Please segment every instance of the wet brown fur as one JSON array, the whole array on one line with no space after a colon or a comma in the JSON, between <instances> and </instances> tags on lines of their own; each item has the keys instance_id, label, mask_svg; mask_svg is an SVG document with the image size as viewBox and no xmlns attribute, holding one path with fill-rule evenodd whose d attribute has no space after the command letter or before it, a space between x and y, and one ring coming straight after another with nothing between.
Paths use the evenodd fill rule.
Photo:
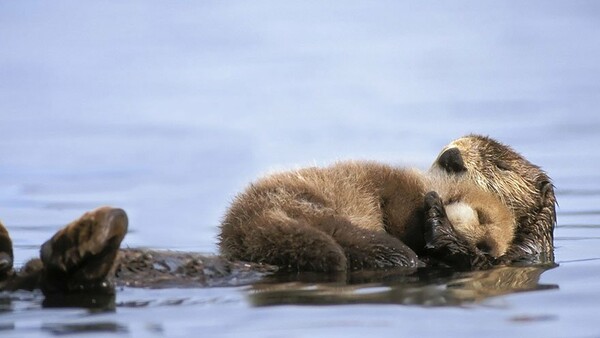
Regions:
<instances>
[{"instance_id":1,"label":"wet brown fur","mask_svg":"<svg viewBox=\"0 0 600 338\"><path fill-rule=\"evenodd\" d=\"M220 252L228 258L262 262L300 270L342 271L348 268L369 268L418 265L418 256L426 258L432 257L460 268L482 268L524 260L532 262L553 262L553 232L556 219L553 185L546 173L507 146L485 136L470 135L454 141L443 149L426 177L412 171L369 162L345 162L326 168L311 168L277 174L258 181L237 197L222 222L220 238ZM460 214L469 208L479 222L457 222L456 213ZM458 155L446 156L452 148ZM462 207L455 210L457 200Z\"/></svg>"},{"instance_id":2,"label":"wet brown fur","mask_svg":"<svg viewBox=\"0 0 600 338\"><path fill-rule=\"evenodd\" d=\"M121 209L106 207L101 207L86 213L60 230L50 239L42 245L40 252L40 259L34 259L26 263L24 267L16 273L11 269L12 276L1 281L0 289L31 289L40 288L46 294L77 292L95 292L105 290L109 292L114 289L107 276L111 275L121 242L127 232L128 222L126 213Z\"/></svg>"},{"instance_id":3,"label":"wet brown fur","mask_svg":"<svg viewBox=\"0 0 600 338\"><path fill-rule=\"evenodd\" d=\"M295 270L330 271L344 271L348 269L385 268L400 266L414 267L419 265L419 255L426 254L426 239L423 228L427 221L425 217L428 206L423 202L427 192L433 190L443 192L444 201L439 202L450 207L449 217L456 221L455 232L472 252L479 244L485 244L486 254L497 257L505 253L514 232L514 216L492 193L484 191L469 181L445 174L427 175L411 169L398 168L374 162L342 162L325 168L313 167L271 175L254 183L234 200L222 223L220 238L221 253L229 259L268 263ZM455 216L465 210L475 217L465 219ZM461 208L451 208L458 204Z\"/></svg>"},{"instance_id":4,"label":"wet brown fur","mask_svg":"<svg viewBox=\"0 0 600 338\"><path fill-rule=\"evenodd\" d=\"M222 223L220 238L221 253L230 259L262 262L298 270L335 271L346 270L349 259L357 267L367 267L372 268L399 265L417 265L417 256L405 243L424 242L418 230L407 225L421 222L424 185L419 173L368 162L345 162L326 168L309 168L272 175L256 182L234 200ZM386 230L383 225L383 217L398 226ZM414 191L398 195L398 191ZM397 237L390 236L387 232L397 234Z\"/></svg>"}]
</instances>

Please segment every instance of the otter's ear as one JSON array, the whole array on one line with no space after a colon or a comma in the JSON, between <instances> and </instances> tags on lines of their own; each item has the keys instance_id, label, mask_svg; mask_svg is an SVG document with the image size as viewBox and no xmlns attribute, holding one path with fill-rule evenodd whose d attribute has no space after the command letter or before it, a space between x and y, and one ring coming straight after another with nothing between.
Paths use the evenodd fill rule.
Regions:
<instances>
[{"instance_id":1,"label":"otter's ear","mask_svg":"<svg viewBox=\"0 0 600 338\"><path fill-rule=\"evenodd\" d=\"M543 201L549 198L554 198L554 185L549 181L545 180L540 183L539 184L539 188L542 201Z\"/></svg>"},{"instance_id":2,"label":"otter's ear","mask_svg":"<svg viewBox=\"0 0 600 338\"><path fill-rule=\"evenodd\" d=\"M557 204L554 191L554 185L548 180L544 180L539 184L540 194L540 206L543 208L550 208L551 212L552 223L556 223L556 212L555 207Z\"/></svg>"}]
</instances>

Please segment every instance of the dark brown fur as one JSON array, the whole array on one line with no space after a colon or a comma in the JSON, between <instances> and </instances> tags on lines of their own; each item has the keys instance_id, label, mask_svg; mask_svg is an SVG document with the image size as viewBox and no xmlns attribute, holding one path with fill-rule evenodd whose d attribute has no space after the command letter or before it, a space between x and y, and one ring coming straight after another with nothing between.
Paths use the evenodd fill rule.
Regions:
<instances>
[{"instance_id":1,"label":"dark brown fur","mask_svg":"<svg viewBox=\"0 0 600 338\"><path fill-rule=\"evenodd\" d=\"M114 288L107 277L113 268L120 244L127 231L128 223L126 213L121 209L102 207L86 213L60 230L40 248L40 259L32 259L21 270L16 273L11 269L11 276L1 281L0 289L12 290L41 288L44 294L79 292L111 292Z\"/></svg>"},{"instance_id":2,"label":"dark brown fur","mask_svg":"<svg viewBox=\"0 0 600 338\"><path fill-rule=\"evenodd\" d=\"M13 270L12 263L0 277L0 290L41 289L46 296L44 305L52 306L59 305L93 306L105 296L114 294L114 285L144 287L199 287L215 285L237 285L255 281L267 273L275 271L275 267L243 262L232 262L218 256L208 256L200 254L139 249L120 249L120 243L126 234L128 226L127 217L123 210L109 207L101 207L86 213L61 229L50 239L41 246L40 259L32 259L17 271ZM10 243L10 238L5 228L0 223L0 243ZM0 246L0 258L4 254L12 256L12 245ZM89 299L80 296L102 297Z\"/></svg>"}]
</instances>

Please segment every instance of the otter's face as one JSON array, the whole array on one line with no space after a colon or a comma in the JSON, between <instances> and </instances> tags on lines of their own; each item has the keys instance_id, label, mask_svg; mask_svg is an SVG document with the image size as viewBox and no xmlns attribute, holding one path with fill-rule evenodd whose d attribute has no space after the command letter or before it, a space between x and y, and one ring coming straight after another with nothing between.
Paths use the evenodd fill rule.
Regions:
<instances>
[{"instance_id":1,"label":"otter's face","mask_svg":"<svg viewBox=\"0 0 600 338\"><path fill-rule=\"evenodd\" d=\"M475 183L484 190L494 193L513 211L519 223L523 217L530 217L549 205L554 207L555 201L553 186L548 176L538 166L534 165L509 147L488 137L476 135L470 135L454 141L445 147L431 167L431 172L442 172L446 174L464 178ZM552 220L547 220L553 224L555 220L555 214Z\"/></svg>"}]
</instances>

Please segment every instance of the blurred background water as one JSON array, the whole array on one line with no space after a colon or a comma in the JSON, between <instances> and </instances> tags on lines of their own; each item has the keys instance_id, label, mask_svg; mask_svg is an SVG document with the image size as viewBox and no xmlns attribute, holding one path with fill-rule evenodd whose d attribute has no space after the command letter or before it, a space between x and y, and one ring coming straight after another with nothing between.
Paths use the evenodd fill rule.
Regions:
<instances>
[{"instance_id":1,"label":"blurred background water","mask_svg":"<svg viewBox=\"0 0 600 338\"><path fill-rule=\"evenodd\" d=\"M341 2L219 1L183 2L131 1L75 2L0 1L0 217L12 233L18 265L37 254L37 247L60 227L87 210L105 204L123 207L130 216L130 232L123 245L215 253L218 222L232 197L255 177L276 170L316 164L324 165L340 159L369 159L427 168L442 147L451 140L471 132L487 134L509 144L551 174L559 199L556 257L560 266L543 274L540 282L559 285L558 289L496 297L473 306L442 308L376 305L252 307L247 288L142 290L126 288L117 295L118 304L145 304L141 306L121 306L113 313L90 313L82 309L57 310L41 309L36 294L19 293L0 315L2 336L35 337L71 333L129 335L290 337L321 336L406 335L590 337L599 335L600 227L600 155L600 3L593 1L451 1L347 1Z\"/></svg>"}]
</instances>

